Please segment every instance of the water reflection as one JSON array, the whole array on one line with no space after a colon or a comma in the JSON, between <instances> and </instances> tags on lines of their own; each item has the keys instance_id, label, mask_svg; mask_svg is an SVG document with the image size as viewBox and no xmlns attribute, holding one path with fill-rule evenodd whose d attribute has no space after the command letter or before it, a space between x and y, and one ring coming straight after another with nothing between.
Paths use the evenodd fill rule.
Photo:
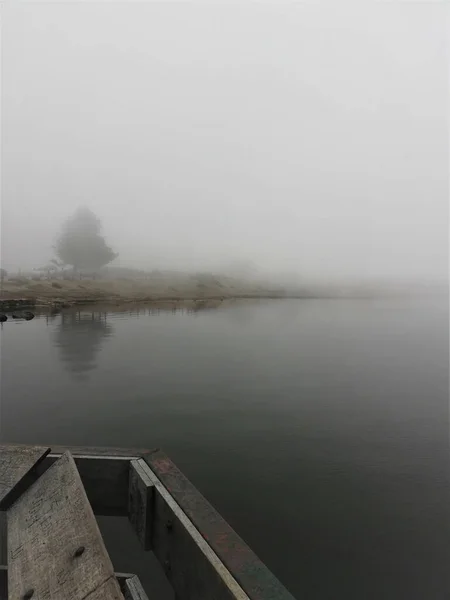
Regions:
<instances>
[{"instance_id":1,"label":"water reflection","mask_svg":"<svg viewBox=\"0 0 450 600\"><path fill-rule=\"evenodd\" d=\"M60 350L60 357L66 369L77 379L87 379L88 375L96 366L96 358L101 349L104 340L113 335L113 326L107 322L107 313L98 311L86 312L77 312L63 313L59 314L60 321L55 333L55 346Z\"/></svg>"},{"instance_id":2,"label":"water reflection","mask_svg":"<svg viewBox=\"0 0 450 600\"><path fill-rule=\"evenodd\" d=\"M448 588L449 540L448 497L448 300L422 302L322 300L225 304L224 311L194 313L185 302L176 315L154 306L82 309L81 314L48 315L48 329L43 315L30 322L6 322L2 335L0 432L4 441L136 447L161 446L298 598L363 600L440 600ZM64 363L53 364L56 351ZM90 377L87 385L78 377Z\"/></svg>"}]
</instances>

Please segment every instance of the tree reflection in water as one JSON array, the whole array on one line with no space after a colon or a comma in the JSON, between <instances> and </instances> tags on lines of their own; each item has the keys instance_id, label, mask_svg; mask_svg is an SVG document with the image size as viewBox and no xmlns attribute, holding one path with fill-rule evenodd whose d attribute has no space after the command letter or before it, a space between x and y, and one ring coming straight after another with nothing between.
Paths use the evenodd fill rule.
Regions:
<instances>
[{"instance_id":1,"label":"tree reflection in water","mask_svg":"<svg viewBox=\"0 0 450 600\"><path fill-rule=\"evenodd\" d=\"M107 314L99 311L86 312L76 311L78 312L62 313L59 316L61 320L55 334L55 346L60 350L60 357L67 370L78 379L87 379L89 372L96 368L96 357L101 349L104 339L110 337L113 333L113 327L106 320Z\"/></svg>"}]
</instances>

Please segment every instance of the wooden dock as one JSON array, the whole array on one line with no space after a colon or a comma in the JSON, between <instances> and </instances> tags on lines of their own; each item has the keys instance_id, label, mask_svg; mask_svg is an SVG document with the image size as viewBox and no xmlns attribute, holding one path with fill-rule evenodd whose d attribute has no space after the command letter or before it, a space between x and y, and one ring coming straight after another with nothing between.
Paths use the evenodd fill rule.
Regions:
<instances>
[{"instance_id":1,"label":"wooden dock","mask_svg":"<svg viewBox=\"0 0 450 600\"><path fill-rule=\"evenodd\" d=\"M129 519L144 551L153 553L162 567L177 600L294 600L291 595L234 531L184 476L164 453L159 451L88 448L71 448L10 445L0 445L0 519L7 532L1 536L0 559L0 600L149 600L136 575L116 573L99 530L95 515L121 516Z\"/></svg>"}]
</instances>

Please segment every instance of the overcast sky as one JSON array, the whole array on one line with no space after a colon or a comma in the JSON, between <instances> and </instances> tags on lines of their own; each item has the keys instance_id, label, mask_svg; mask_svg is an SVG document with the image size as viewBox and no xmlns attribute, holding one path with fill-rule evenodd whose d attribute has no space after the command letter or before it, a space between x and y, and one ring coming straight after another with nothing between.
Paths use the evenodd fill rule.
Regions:
<instances>
[{"instance_id":1,"label":"overcast sky","mask_svg":"<svg viewBox=\"0 0 450 600\"><path fill-rule=\"evenodd\" d=\"M52 258L52 243L64 219L79 205L88 205L101 218L107 241L120 253L117 264L147 268L214 268L240 259L253 261L258 267L328 278L377 277L433 279L447 277L448 237L448 80L446 3L361 2L357 5L337 1L332 4L275 4L71 3L10 3L2 6L2 262L6 269L36 267Z\"/></svg>"}]
</instances>

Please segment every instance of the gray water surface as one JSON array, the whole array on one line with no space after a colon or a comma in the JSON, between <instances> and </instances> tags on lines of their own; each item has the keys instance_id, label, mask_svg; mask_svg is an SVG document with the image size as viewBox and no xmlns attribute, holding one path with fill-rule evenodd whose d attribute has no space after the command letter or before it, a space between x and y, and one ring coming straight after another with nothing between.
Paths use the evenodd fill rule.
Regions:
<instances>
[{"instance_id":1,"label":"gray water surface","mask_svg":"<svg viewBox=\"0 0 450 600\"><path fill-rule=\"evenodd\" d=\"M41 316L30 322L6 322L1 328L1 440L28 443L162 447L297 598L320 600L443 600L449 598L448 566L450 562L448 402L448 304L445 298L407 301L291 300L242 304L196 313L153 312L146 308L110 313L91 309L49 317Z\"/></svg>"}]
</instances>

